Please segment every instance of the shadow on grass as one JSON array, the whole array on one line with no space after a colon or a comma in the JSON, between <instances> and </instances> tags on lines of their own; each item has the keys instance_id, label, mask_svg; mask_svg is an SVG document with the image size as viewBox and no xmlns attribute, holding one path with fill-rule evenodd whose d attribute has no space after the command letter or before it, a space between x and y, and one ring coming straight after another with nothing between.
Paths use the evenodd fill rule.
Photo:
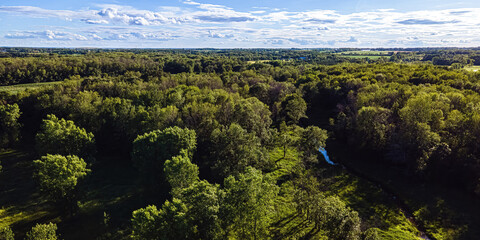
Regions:
<instances>
[{"instance_id":1,"label":"shadow on grass","mask_svg":"<svg viewBox=\"0 0 480 240\"><path fill-rule=\"evenodd\" d=\"M36 158L33 153L24 152L13 150L5 150L0 153L0 160L4 169L0 177L0 227L10 225L18 239L22 239L25 234L34 224L53 222L58 224L58 232L62 239L95 239L109 231L114 231L115 239L127 239L128 229L132 211L154 203L151 197L149 203L146 199L143 190L137 183L137 173L128 160L115 158L98 159L97 163L92 168L92 174L81 183L80 188L84 193L79 202L79 210L76 215L70 218L61 219L62 214L55 207L53 203L42 197L39 189L32 176L33 170L32 161ZM116 232L122 232L119 236Z\"/></svg>"}]
</instances>

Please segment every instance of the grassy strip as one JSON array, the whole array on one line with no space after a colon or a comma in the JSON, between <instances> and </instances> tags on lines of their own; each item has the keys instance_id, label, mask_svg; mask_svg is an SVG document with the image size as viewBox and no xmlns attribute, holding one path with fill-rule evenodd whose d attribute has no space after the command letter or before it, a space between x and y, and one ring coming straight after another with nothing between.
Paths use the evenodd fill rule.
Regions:
<instances>
[{"instance_id":1,"label":"grassy strip","mask_svg":"<svg viewBox=\"0 0 480 240\"><path fill-rule=\"evenodd\" d=\"M472 71L475 72L480 71L480 66L465 66L464 69L468 71Z\"/></svg>"},{"instance_id":2,"label":"grassy strip","mask_svg":"<svg viewBox=\"0 0 480 240\"><path fill-rule=\"evenodd\" d=\"M3 91L7 92L11 94L16 94L23 91L29 90L33 90L41 88L50 87L59 84L63 83L63 81L58 81L56 82L49 82L35 83L21 84L4 86L0 86L0 92Z\"/></svg>"}]
</instances>

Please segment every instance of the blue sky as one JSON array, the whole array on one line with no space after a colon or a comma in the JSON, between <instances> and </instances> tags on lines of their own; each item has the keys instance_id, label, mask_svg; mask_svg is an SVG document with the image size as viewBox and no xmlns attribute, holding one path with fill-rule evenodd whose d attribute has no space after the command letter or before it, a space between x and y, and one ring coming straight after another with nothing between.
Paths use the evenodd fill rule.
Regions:
<instances>
[{"instance_id":1,"label":"blue sky","mask_svg":"<svg viewBox=\"0 0 480 240\"><path fill-rule=\"evenodd\" d=\"M225 48L287 48L294 47L305 48L328 47L473 47L480 46L480 3L476 0L453 1L449 0L395 0L325 0L321 1L309 0L252 0L232 1L210 0L159 0L155 1L147 0L126 1L122 0L75 1L43 0L1 0L0 5L0 46L53 47L159 48L198 48L202 47Z\"/></svg>"}]
</instances>

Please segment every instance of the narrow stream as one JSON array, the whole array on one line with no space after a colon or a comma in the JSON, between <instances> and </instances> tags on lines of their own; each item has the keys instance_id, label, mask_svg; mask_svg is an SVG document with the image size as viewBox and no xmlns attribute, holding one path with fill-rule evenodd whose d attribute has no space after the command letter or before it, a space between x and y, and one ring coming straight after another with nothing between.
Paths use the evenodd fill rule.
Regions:
<instances>
[{"instance_id":1,"label":"narrow stream","mask_svg":"<svg viewBox=\"0 0 480 240\"><path fill-rule=\"evenodd\" d=\"M420 233L420 238L427 240L434 240L425 233L423 226L419 225L416 220L414 216L412 211L405 202L400 198L389 188L379 181L376 180L350 168L342 164L335 163L331 161L325 148L320 147L319 152L323 155L326 162L331 165L339 165L341 166L350 173L356 176L366 180L377 186L379 188L385 193L390 196L397 206L408 220L415 226Z\"/></svg>"}]
</instances>

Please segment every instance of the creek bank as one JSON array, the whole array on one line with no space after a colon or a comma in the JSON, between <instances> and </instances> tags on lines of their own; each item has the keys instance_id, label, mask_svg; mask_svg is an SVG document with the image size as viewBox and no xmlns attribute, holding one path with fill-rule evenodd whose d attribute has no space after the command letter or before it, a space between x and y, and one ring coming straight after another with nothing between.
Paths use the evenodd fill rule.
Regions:
<instances>
[{"instance_id":1,"label":"creek bank","mask_svg":"<svg viewBox=\"0 0 480 240\"><path fill-rule=\"evenodd\" d=\"M348 172L348 173L365 180L371 183L379 188L383 192L390 197L404 215L420 233L420 238L427 240L435 240L434 236L429 236L426 232L425 228L417 221L411 209L402 198L395 194L394 190L387 185L382 182L355 169L343 163L331 161L326 149L321 147L320 146L319 151L323 156L325 160L329 165L336 166L340 166Z\"/></svg>"}]
</instances>

